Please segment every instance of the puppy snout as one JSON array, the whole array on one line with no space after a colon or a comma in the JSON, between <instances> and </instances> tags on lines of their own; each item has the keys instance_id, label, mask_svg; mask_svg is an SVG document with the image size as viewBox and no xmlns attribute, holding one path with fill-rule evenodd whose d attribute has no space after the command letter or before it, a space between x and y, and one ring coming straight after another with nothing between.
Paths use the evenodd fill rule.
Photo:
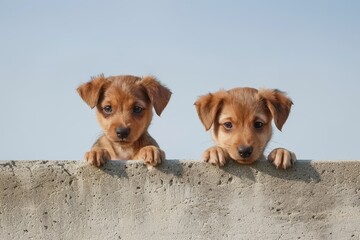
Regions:
<instances>
[{"instance_id":1,"label":"puppy snout","mask_svg":"<svg viewBox=\"0 0 360 240\"><path fill-rule=\"evenodd\" d=\"M116 128L116 133L118 137L118 138L123 139L127 138L129 136L130 132L130 128L118 127L120 128Z\"/></svg>"},{"instance_id":2,"label":"puppy snout","mask_svg":"<svg viewBox=\"0 0 360 240\"><path fill-rule=\"evenodd\" d=\"M253 151L253 147L251 146L239 146L238 148L238 152L241 157L244 158L249 158L251 155Z\"/></svg>"}]
</instances>

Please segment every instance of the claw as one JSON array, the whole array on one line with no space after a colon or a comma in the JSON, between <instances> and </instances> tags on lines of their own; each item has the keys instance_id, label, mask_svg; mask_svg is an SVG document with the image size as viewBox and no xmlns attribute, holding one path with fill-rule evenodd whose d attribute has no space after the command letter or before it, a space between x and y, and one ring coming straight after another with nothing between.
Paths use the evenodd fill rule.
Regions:
<instances>
[{"instance_id":1,"label":"claw","mask_svg":"<svg viewBox=\"0 0 360 240\"><path fill-rule=\"evenodd\" d=\"M278 148L271 151L271 152L268 156L268 160L277 168L281 168L286 169L290 167L294 164L296 160L296 156L295 153L283 148Z\"/></svg>"}]
</instances>

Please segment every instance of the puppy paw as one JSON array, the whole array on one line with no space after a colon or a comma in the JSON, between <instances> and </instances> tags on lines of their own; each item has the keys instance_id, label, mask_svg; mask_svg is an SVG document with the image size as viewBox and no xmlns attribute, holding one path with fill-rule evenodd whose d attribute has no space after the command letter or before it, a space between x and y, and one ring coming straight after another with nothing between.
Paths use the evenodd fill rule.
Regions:
<instances>
[{"instance_id":1,"label":"puppy paw","mask_svg":"<svg viewBox=\"0 0 360 240\"><path fill-rule=\"evenodd\" d=\"M90 151L85 153L85 158L84 156L85 161L91 165L92 165L99 168L105 164L106 162L106 161L110 160L110 155L107 150L103 149L94 149Z\"/></svg>"},{"instance_id":2,"label":"puppy paw","mask_svg":"<svg viewBox=\"0 0 360 240\"><path fill-rule=\"evenodd\" d=\"M147 147L143 147L136 156L135 159L138 159L143 160L146 165L156 166L157 165L161 163L165 158L165 153L159 148L155 146L145 146Z\"/></svg>"},{"instance_id":3,"label":"puppy paw","mask_svg":"<svg viewBox=\"0 0 360 240\"><path fill-rule=\"evenodd\" d=\"M283 148L277 148L270 152L270 153L268 156L268 160L278 168L281 168L286 169L290 167L294 164L296 160L296 156L295 153Z\"/></svg>"},{"instance_id":4,"label":"puppy paw","mask_svg":"<svg viewBox=\"0 0 360 240\"><path fill-rule=\"evenodd\" d=\"M216 146L212 147L211 147L206 150L203 155L203 159L204 161L220 167L224 166L226 163L228 158L228 154L227 153L223 148Z\"/></svg>"}]
</instances>

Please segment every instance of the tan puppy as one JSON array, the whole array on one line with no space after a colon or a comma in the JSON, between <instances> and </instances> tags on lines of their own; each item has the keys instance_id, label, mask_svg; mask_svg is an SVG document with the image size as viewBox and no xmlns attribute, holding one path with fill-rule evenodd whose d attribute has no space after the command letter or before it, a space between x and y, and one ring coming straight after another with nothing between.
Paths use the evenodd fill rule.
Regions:
<instances>
[{"instance_id":1,"label":"tan puppy","mask_svg":"<svg viewBox=\"0 0 360 240\"><path fill-rule=\"evenodd\" d=\"M169 89L162 85L153 77L120 76L105 77L101 75L98 77L92 78L89 82L81 85L77 90L82 99L92 108L96 107L96 113L98 121L104 133L95 143L92 147L90 151L85 154L85 161L97 167L101 167L106 161L111 159L115 160L142 159L146 164L155 166L165 159L165 153L159 148L157 143L149 134L147 130L152 118L152 108L154 108L156 113L160 116L170 99L171 93Z\"/></svg>"},{"instance_id":2,"label":"tan puppy","mask_svg":"<svg viewBox=\"0 0 360 240\"><path fill-rule=\"evenodd\" d=\"M200 119L206 130L211 128L212 136L216 144L216 146L210 148L205 151L203 157L205 161L222 167L227 161L230 158L241 164L249 164L262 158L264 150L272 135L272 131L271 120L274 119L276 127L280 130L287 119L293 102L281 91L265 89L259 90L251 88L235 88L228 91L220 91L202 96L195 102L196 109ZM274 149L267 158L278 168L288 168L295 162L296 158L294 153L282 148Z\"/></svg>"}]
</instances>

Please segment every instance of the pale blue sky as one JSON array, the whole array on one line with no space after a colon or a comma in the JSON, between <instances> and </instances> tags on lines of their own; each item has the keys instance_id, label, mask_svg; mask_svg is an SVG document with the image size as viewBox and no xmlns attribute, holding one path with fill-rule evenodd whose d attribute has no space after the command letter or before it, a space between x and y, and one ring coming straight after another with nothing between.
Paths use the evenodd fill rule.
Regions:
<instances>
[{"instance_id":1,"label":"pale blue sky","mask_svg":"<svg viewBox=\"0 0 360 240\"><path fill-rule=\"evenodd\" d=\"M276 88L286 91L294 102L292 112L281 133L274 128L274 137L269 146L269 150L276 147L285 147L295 151L299 159L359 159L360 113L358 105L360 101L360 1L88 1L10 1L0 0L0 105L1 109L0 128L0 160L35 159L81 159L100 133L94 112L81 100L76 91L78 85L101 73L107 76L127 74L142 76L149 74L156 76L174 92L172 99L160 118L155 116L149 130L166 152L168 159L200 159L202 152L213 143L199 121L193 104L198 96L216 90L242 86Z\"/></svg>"}]
</instances>

